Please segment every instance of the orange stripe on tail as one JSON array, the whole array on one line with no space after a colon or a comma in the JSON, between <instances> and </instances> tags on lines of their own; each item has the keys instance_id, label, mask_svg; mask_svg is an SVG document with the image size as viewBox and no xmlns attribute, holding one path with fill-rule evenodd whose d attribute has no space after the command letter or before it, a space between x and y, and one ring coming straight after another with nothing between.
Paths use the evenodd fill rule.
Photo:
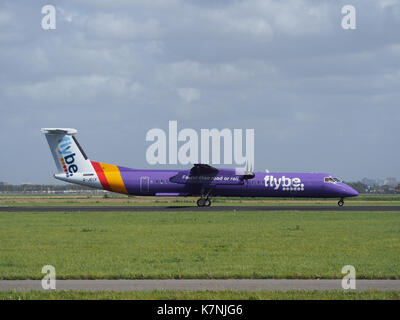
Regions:
<instances>
[{"instance_id":1,"label":"orange stripe on tail","mask_svg":"<svg viewBox=\"0 0 400 320\"><path fill-rule=\"evenodd\" d=\"M119 169L116 165L111 165L109 164L92 162L97 174L104 189L115 192L121 193L128 194Z\"/></svg>"},{"instance_id":2,"label":"orange stripe on tail","mask_svg":"<svg viewBox=\"0 0 400 320\"><path fill-rule=\"evenodd\" d=\"M110 186L105 175L103 170L101 164L97 162L91 161L92 164L100 181L100 182L105 190L112 191Z\"/></svg>"}]
</instances>

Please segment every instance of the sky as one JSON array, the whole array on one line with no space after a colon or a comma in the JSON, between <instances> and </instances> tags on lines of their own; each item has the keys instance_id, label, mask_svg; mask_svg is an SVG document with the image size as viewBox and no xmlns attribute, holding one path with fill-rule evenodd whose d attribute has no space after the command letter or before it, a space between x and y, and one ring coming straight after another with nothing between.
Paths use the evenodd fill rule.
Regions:
<instances>
[{"instance_id":1,"label":"sky","mask_svg":"<svg viewBox=\"0 0 400 320\"><path fill-rule=\"evenodd\" d=\"M255 167L256 171L328 172L347 181L355 181L365 177L400 177L399 121L400 117L400 0L286 0L223 0L114 0L56 0L36 1L2 0L0 6L0 179L12 183L57 183L52 176L56 168L45 138L39 131L44 127L60 127L75 128L79 131L77 138L91 160L137 168L169 169L188 166L147 164L146 151L150 144L145 138L148 131L159 127L168 133L168 121L177 120L179 129L192 128L198 132L202 129L255 129ZM43 5L53 5L56 9L56 30L42 30ZM342 29L342 7L350 3L356 10L356 29Z\"/></svg>"}]
</instances>

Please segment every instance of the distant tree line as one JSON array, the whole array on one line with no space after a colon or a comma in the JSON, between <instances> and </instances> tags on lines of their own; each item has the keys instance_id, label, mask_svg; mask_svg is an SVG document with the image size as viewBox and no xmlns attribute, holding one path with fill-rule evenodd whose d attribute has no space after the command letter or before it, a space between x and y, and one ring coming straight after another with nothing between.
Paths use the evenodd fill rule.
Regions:
<instances>
[{"instance_id":1,"label":"distant tree line","mask_svg":"<svg viewBox=\"0 0 400 320\"><path fill-rule=\"evenodd\" d=\"M368 187L367 185L359 181L357 182L344 182L360 193L365 193Z\"/></svg>"},{"instance_id":2,"label":"distant tree line","mask_svg":"<svg viewBox=\"0 0 400 320\"><path fill-rule=\"evenodd\" d=\"M387 185L379 186L380 187L374 186L369 186L359 181L355 182L344 182L356 190L360 193L368 193L389 194L396 194L400 193L400 184L396 187L392 187Z\"/></svg>"}]
</instances>

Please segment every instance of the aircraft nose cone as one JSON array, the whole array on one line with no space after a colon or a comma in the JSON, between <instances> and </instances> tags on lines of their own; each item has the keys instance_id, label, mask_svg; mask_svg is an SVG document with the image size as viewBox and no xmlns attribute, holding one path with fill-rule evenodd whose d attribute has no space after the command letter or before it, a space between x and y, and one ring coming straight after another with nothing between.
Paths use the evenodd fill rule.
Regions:
<instances>
[{"instance_id":1,"label":"aircraft nose cone","mask_svg":"<svg viewBox=\"0 0 400 320\"><path fill-rule=\"evenodd\" d=\"M347 197L354 197L359 195L359 194L356 190L351 187L347 185L346 186L345 190L346 196Z\"/></svg>"}]
</instances>

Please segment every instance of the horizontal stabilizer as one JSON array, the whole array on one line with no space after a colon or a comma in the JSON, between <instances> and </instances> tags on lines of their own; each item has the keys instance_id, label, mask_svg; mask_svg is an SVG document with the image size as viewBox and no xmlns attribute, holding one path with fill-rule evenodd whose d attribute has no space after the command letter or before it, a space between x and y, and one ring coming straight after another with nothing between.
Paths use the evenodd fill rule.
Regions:
<instances>
[{"instance_id":1,"label":"horizontal stabilizer","mask_svg":"<svg viewBox=\"0 0 400 320\"><path fill-rule=\"evenodd\" d=\"M72 135L76 134L78 132L76 129L68 128L42 128L41 131L42 133L47 134L57 134Z\"/></svg>"}]
</instances>

